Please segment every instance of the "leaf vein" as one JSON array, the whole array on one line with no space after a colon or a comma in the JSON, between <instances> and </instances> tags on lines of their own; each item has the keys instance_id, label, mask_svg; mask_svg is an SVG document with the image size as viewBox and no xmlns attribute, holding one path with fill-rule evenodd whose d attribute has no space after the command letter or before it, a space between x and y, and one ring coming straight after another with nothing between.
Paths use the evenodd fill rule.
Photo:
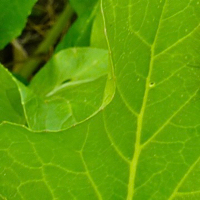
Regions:
<instances>
[{"instance_id":1,"label":"leaf vein","mask_svg":"<svg viewBox=\"0 0 200 200\"><path fill-rule=\"evenodd\" d=\"M80 157L84 166L86 173L85 173L89 180L91 185L95 192L99 200L103 200L102 196L98 188L98 187L94 181L89 171L89 169L84 158L83 154L83 150L85 146L87 139L89 135L89 126L87 132L85 139L85 141L83 143L82 149L80 151Z\"/></svg>"},{"instance_id":2,"label":"leaf vein","mask_svg":"<svg viewBox=\"0 0 200 200\"><path fill-rule=\"evenodd\" d=\"M190 173L195 167L198 162L200 161L200 157L198 157L196 161L195 159L195 161L189 168L185 174L179 182L174 190L168 200L172 200L175 196L177 192L186 179L187 177Z\"/></svg>"},{"instance_id":3,"label":"leaf vein","mask_svg":"<svg viewBox=\"0 0 200 200\"><path fill-rule=\"evenodd\" d=\"M199 26L200 28L200 22L192 31L180 39L178 40L170 46L165 49L162 51L154 55L154 58L158 58L157 57L162 55L177 45L182 42L190 36L197 30L198 30Z\"/></svg>"},{"instance_id":4,"label":"leaf vein","mask_svg":"<svg viewBox=\"0 0 200 200\"><path fill-rule=\"evenodd\" d=\"M103 114L103 118L105 130L107 134L109 140L112 145L112 146L116 152L126 163L130 164L130 160L128 160L125 156L119 149L116 144L113 140L111 136L109 130L108 132L107 126L105 121L105 117Z\"/></svg>"},{"instance_id":5,"label":"leaf vein","mask_svg":"<svg viewBox=\"0 0 200 200\"><path fill-rule=\"evenodd\" d=\"M170 122L171 124L171 120L185 107L189 102L190 104L190 102L197 94L199 90L200 89L196 90L192 96L183 104L182 103L182 107L181 105L178 110L175 112L174 113L170 118L169 117L167 121L166 119L166 122L153 134L147 141L142 144L142 148L143 148L153 140Z\"/></svg>"}]
</instances>

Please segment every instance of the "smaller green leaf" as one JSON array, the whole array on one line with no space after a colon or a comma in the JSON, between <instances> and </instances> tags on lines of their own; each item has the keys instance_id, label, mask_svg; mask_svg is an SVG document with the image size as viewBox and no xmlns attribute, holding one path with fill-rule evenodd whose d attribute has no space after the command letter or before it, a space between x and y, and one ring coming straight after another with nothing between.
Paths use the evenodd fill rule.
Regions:
<instances>
[{"instance_id":1,"label":"smaller green leaf","mask_svg":"<svg viewBox=\"0 0 200 200\"><path fill-rule=\"evenodd\" d=\"M103 103L107 77L107 72L108 54L106 50L95 49L91 48L73 48L61 51L53 57L50 61L35 77L32 81L29 88L20 85L23 102L26 112L27 120L30 128L34 130L58 130L69 127L72 125L84 120L92 115L99 110Z\"/></svg>"},{"instance_id":2,"label":"smaller green leaf","mask_svg":"<svg viewBox=\"0 0 200 200\"><path fill-rule=\"evenodd\" d=\"M18 36L21 32L24 26L25 26L26 20L31 11L31 9L36 1L36 0L10 0L1 0L0 5L0 11L1 9L0 16L0 49L1 49L8 43L13 39Z\"/></svg>"},{"instance_id":3,"label":"smaller green leaf","mask_svg":"<svg viewBox=\"0 0 200 200\"><path fill-rule=\"evenodd\" d=\"M87 137L88 125L87 122L83 124L61 132L51 133L53 132L34 132L22 127L7 123L3 124L0 124L0 158L1 162L0 173L0 199L2 197L9 200L44 200L42 199L49 200L56 199L60 200L65 199L73 199L76 195L78 199L96 199L96 191L94 191L92 179L90 176L85 159L90 159L90 155L88 155L89 148L85 150L85 141ZM105 151L102 148L100 152ZM36 190L35 194L32 193Z\"/></svg>"},{"instance_id":4,"label":"smaller green leaf","mask_svg":"<svg viewBox=\"0 0 200 200\"><path fill-rule=\"evenodd\" d=\"M12 122L22 124L26 123L25 122L24 114L23 112L23 108L21 104L20 94L17 86L16 81L12 75L0 64L0 114L0 123L4 121Z\"/></svg>"}]
</instances>

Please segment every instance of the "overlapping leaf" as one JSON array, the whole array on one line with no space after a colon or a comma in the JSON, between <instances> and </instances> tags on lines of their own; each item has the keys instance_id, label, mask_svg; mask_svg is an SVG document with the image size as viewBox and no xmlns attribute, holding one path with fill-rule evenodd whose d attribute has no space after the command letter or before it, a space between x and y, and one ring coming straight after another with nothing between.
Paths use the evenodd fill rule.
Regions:
<instances>
[{"instance_id":1,"label":"overlapping leaf","mask_svg":"<svg viewBox=\"0 0 200 200\"><path fill-rule=\"evenodd\" d=\"M108 54L106 50L103 50L91 48L72 48L61 51L52 58L32 80L29 89L20 84L22 99L29 127L34 130L60 130L71 126L90 117L103 106L104 97L108 67Z\"/></svg>"}]
</instances>

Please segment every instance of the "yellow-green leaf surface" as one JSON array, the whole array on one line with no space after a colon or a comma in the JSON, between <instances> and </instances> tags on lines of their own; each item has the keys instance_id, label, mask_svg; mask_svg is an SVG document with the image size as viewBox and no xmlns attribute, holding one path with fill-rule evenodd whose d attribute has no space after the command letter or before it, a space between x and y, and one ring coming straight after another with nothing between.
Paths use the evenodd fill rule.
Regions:
<instances>
[{"instance_id":1,"label":"yellow-green leaf surface","mask_svg":"<svg viewBox=\"0 0 200 200\"><path fill-rule=\"evenodd\" d=\"M19 35L24 27L27 19L27 17L30 13L33 6L36 1L37 0L1 0L0 3L0 49L1 49L8 43L13 39Z\"/></svg>"},{"instance_id":2,"label":"yellow-green leaf surface","mask_svg":"<svg viewBox=\"0 0 200 200\"><path fill-rule=\"evenodd\" d=\"M94 20L94 21L91 34L90 42L92 47L107 49L107 43L104 32L104 24L101 11L99 8L98 11Z\"/></svg>"},{"instance_id":3,"label":"yellow-green leaf surface","mask_svg":"<svg viewBox=\"0 0 200 200\"><path fill-rule=\"evenodd\" d=\"M33 132L23 127L10 124L1 124L0 157L0 190L1 198L30 200L37 199L53 199L106 200L111 199L120 200L200 200L200 174L199 170L200 164L200 99L199 86L200 70L191 66L199 63L200 31L200 8L198 0L164 0L126 0L122 1L116 0L101 0L101 10L103 17L105 34L108 46L110 58L110 75L106 90L107 94L112 92L113 80L115 87L115 95L107 106L91 118L69 129L54 133L48 132Z\"/></svg>"}]
</instances>

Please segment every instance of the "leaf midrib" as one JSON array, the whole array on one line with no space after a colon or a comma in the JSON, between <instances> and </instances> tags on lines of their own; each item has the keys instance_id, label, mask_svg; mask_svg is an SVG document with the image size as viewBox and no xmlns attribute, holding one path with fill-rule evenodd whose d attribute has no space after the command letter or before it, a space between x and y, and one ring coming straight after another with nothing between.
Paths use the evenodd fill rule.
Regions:
<instances>
[{"instance_id":1,"label":"leaf midrib","mask_svg":"<svg viewBox=\"0 0 200 200\"><path fill-rule=\"evenodd\" d=\"M134 195L135 189L135 181L137 169L138 162L142 147L141 142L141 137L143 121L143 117L144 115L147 102L150 89L149 85L153 67L155 54L155 45L156 43L159 30L163 15L165 6L167 0L166 0L163 5L163 6L158 24L154 39L153 43L152 43L150 51L151 51L151 55L150 59L149 70L146 80L145 90L142 105L141 110L138 116L137 124L136 137L135 147L133 158L132 158L130 166L129 179L128 187L127 200L132 200Z\"/></svg>"}]
</instances>

